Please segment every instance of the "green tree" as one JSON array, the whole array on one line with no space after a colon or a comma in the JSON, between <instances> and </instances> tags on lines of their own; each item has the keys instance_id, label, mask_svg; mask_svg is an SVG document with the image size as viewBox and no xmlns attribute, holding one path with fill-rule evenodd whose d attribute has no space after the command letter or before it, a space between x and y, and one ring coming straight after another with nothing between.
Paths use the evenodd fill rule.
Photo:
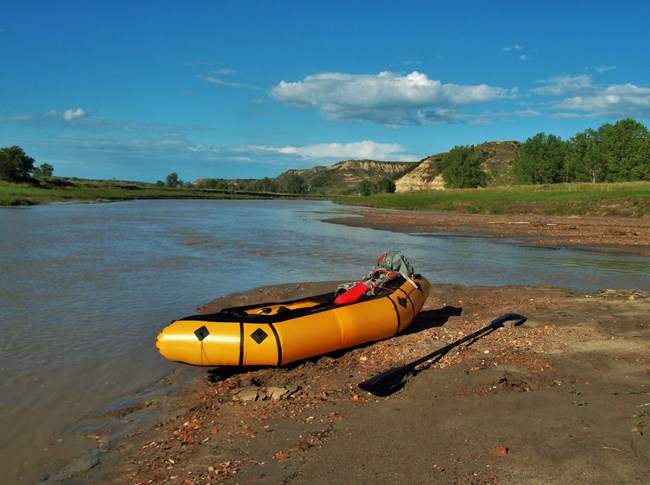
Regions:
<instances>
[{"instance_id":1,"label":"green tree","mask_svg":"<svg viewBox=\"0 0 650 485\"><path fill-rule=\"evenodd\" d=\"M54 168L53 166L47 163L43 163L37 167L33 169L33 176L38 179L48 178L53 176Z\"/></svg>"},{"instance_id":2,"label":"green tree","mask_svg":"<svg viewBox=\"0 0 650 485\"><path fill-rule=\"evenodd\" d=\"M513 171L517 182L527 184L541 184L558 183L566 180L565 161L567 154L567 144L558 137L551 134L539 133L525 141L520 147L519 151L513 162Z\"/></svg>"},{"instance_id":3,"label":"green tree","mask_svg":"<svg viewBox=\"0 0 650 485\"><path fill-rule=\"evenodd\" d=\"M605 123L598 131L600 136L602 155L607 165L607 181L613 182L650 179L650 134L644 125L632 119L623 119L613 125Z\"/></svg>"},{"instance_id":4,"label":"green tree","mask_svg":"<svg viewBox=\"0 0 650 485\"><path fill-rule=\"evenodd\" d=\"M261 192L265 192L272 193L277 192L277 185L274 180L266 177L255 181L253 185L253 190Z\"/></svg>"},{"instance_id":5,"label":"green tree","mask_svg":"<svg viewBox=\"0 0 650 485\"><path fill-rule=\"evenodd\" d=\"M22 148L15 146L5 148L0 148L0 179L14 182L28 179L34 167L34 159L26 155Z\"/></svg>"},{"instance_id":6,"label":"green tree","mask_svg":"<svg viewBox=\"0 0 650 485\"><path fill-rule=\"evenodd\" d=\"M293 174L289 179L287 183L287 193L296 194L303 194L307 192L308 188L304 179L301 175Z\"/></svg>"},{"instance_id":7,"label":"green tree","mask_svg":"<svg viewBox=\"0 0 650 485\"><path fill-rule=\"evenodd\" d=\"M565 170L568 182L588 182L595 183L604 181L607 173L607 164L602 154L602 150L600 136L596 130L588 129L583 132L576 135L568 141L568 147Z\"/></svg>"},{"instance_id":8,"label":"green tree","mask_svg":"<svg viewBox=\"0 0 650 485\"><path fill-rule=\"evenodd\" d=\"M167 175L166 179L166 183L167 187L175 188L183 185L183 182L178 178L178 174L174 172Z\"/></svg>"},{"instance_id":9,"label":"green tree","mask_svg":"<svg viewBox=\"0 0 650 485\"><path fill-rule=\"evenodd\" d=\"M442 171L445 187L450 188L472 188L483 187L487 185L489 178L482 168L483 156L474 146L456 146L444 156L442 164L444 168Z\"/></svg>"},{"instance_id":10,"label":"green tree","mask_svg":"<svg viewBox=\"0 0 650 485\"><path fill-rule=\"evenodd\" d=\"M358 185L358 190L359 194L363 196L367 196L371 195L376 192L375 191L376 188L374 184L369 180L362 180Z\"/></svg>"},{"instance_id":11,"label":"green tree","mask_svg":"<svg viewBox=\"0 0 650 485\"><path fill-rule=\"evenodd\" d=\"M197 183L197 187L203 188L223 190L228 190L232 188L227 180L210 178L211 179L203 179Z\"/></svg>"},{"instance_id":12,"label":"green tree","mask_svg":"<svg viewBox=\"0 0 650 485\"><path fill-rule=\"evenodd\" d=\"M396 187L395 182L390 179L385 177L386 178L383 178L378 181L376 186L377 192L391 193L395 193Z\"/></svg>"}]
</instances>

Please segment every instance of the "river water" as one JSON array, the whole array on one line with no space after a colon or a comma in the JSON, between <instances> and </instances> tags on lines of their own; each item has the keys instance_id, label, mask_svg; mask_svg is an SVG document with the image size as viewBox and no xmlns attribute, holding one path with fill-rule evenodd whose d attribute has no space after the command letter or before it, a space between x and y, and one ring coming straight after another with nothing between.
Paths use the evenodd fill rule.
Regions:
<instances>
[{"instance_id":1,"label":"river water","mask_svg":"<svg viewBox=\"0 0 650 485\"><path fill-rule=\"evenodd\" d=\"M353 281L365 276L382 252L396 248L403 251L417 270L435 283L459 283L469 285L551 285L588 291L611 288L637 288L650 292L650 259L566 249L531 248L516 243L477 238L403 234L326 223L321 220L353 211L320 201L142 201L89 205L73 204L0 209L0 430L0 483L32 483L50 475L56 466L81 454L93 444L77 437L85 417L114 406L122 406L141 397L158 380L180 368L157 354L154 341L159 330L173 319L194 313L197 307L218 296L269 284L327 280ZM184 366L188 375L198 376L203 370Z\"/></svg>"}]
</instances>

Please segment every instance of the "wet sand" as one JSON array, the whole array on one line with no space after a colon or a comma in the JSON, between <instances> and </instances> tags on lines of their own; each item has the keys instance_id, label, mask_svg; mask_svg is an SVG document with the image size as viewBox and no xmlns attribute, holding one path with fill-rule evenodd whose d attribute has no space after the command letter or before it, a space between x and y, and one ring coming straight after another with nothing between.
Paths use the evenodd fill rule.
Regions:
<instances>
[{"instance_id":1,"label":"wet sand","mask_svg":"<svg viewBox=\"0 0 650 485\"><path fill-rule=\"evenodd\" d=\"M52 477L75 483L259 483L313 484L363 482L372 483L650 483L650 476L650 298L641 290L606 290L592 294L548 287L472 287L434 284L429 299L410 329L399 337L280 368L246 369L199 369L200 379L185 382L182 372L159 384L168 394L143 400L141 409L125 409L120 421L143 411L158 419L115 437L97 433L97 449ZM490 223L492 216L447 218L439 223L415 213L408 223L401 216L391 229L413 232L452 232L488 236L473 228L499 226L492 234L539 244L564 244L642 254L648 250L647 220L636 220L633 227L609 220L591 223L562 221L515 224L513 220ZM410 362L487 325L493 318L512 311L529 317L522 326L498 330L458 348L413 375L402 389L388 397L377 397L360 390L356 384L384 370ZM257 301L284 300L333 290L337 282L282 285L219 298L199 309L204 312ZM383 224L395 216L389 212L343 222L360 225ZM539 234L505 230L522 225L536 227ZM569 238L558 227L586 236ZM557 228L552 239L547 228Z\"/></svg>"}]
</instances>

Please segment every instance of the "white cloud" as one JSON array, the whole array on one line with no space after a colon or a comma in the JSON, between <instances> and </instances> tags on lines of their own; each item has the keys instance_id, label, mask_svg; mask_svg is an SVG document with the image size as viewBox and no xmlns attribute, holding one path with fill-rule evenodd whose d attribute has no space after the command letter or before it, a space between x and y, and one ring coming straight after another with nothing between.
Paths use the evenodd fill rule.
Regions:
<instances>
[{"instance_id":1,"label":"white cloud","mask_svg":"<svg viewBox=\"0 0 650 485\"><path fill-rule=\"evenodd\" d=\"M221 75L231 75L236 74L236 71L234 69L228 68L222 68L214 71L214 74Z\"/></svg>"},{"instance_id":2,"label":"white cloud","mask_svg":"<svg viewBox=\"0 0 650 485\"><path fill-rule=\"evenodd\" d=\"M40 124L44 123L55 124L60 124L63 122L69 122L84 117L88 117L88 112L80 108L75 109L69 109L62 113L55 109L51 109L43 114L27 113L15 113L8 115L2 115L0 112L0 121L5 121L29 124ZM89 119L86 125L93 124Z\"/></svg>"},{"instance_id":3,"label":"white cloud","mask_svg":"<svg viewBox=\"0 0 650 485\"><path fill-rule=\"evenodd\" d=\"M600 74L610 71L615 70L616 68L616 66L611 65L609 66L596 66L595 65L594 70Z\"/></svg>"},{"instance_id":4,"label":"white cloud","mask_svg":"<svg viewBox=\"0 0 650 485\"><path fill-rule=\"evenodd\" d=\"M76 108L78 109L70 109L66 110L63 114L63 117L65 121L71 121L85 116L86 112L82 109L80 108Z\"/></svg>"},{"instance_id":5,"label":"white cloud","mask_svg":"<svg viewBox=\"0 0 650 485\"><path fill-rule=\"evenodd\" d=\"M524 109L520 110L515 110L512 114L518 117L537 117L543 115L541 114L543 113L538 110L534 109Z\"/></svg>"},{"instance_id":6,"label":"white cloud","mask_svg":"<svg viewBox=\"0 0 650 485\"><path fill-rule=\"evenodd\" d=\"M360 142L316 144L303 146L287 146L271 150L276 150L284 154L293 154L310 159L317 159L321 158L342 160L343 159L357 159L390 160L394 161L405 160L413 160L414 156L405 154L405 150L400 144L382 143L378 143L369 140L365 140Z\"/></svg>"},{"instance_id":7,"label":"white cloud","mask_svg":"<svg viewBox=\"0 0 650 485\"><path fill-rule=\"evenodd\" d=\"M365 159L395 161L412 161L422 157L407 152L401 145L392 143L379 143L368 140L358 142L344 143L329 143L306 145L292 145L280 146L258 145L188 145L187 149L207 160L227 160L254 161L259 164L261 160L272 160L279 164L298 164L301 160L309 162L310 167L315 162L320 163L332 163L347 159Z\"/></svg>"},{"instance_id":8,"label":"white cloud","mask_svg":"<svg viewBox=\"0 0 650 485\"><path fill-rule=\"evenodd\" d=\"M569 94L582 93L593 90L594 88L590 75L582 74L584 75L566 76L555 76L545 80L544 80L538 82L546 85L542 87L533 89L532 92L539 95L552 96L560 96Z\"/></svg>"},{"instance_id":9,"label":"white cloud","mask_svg":"<svg viewBox=\"0 0 650 485\"><path fill-rule=\"evenodd\" d=\"M646 118L650 117L650 88L645 88L630 84L613 85L592 95L586 96L576 96L565 99L557 104L558 108L588 112L591 115L598 115L616 117L620 116L629 117L641 117Z\"/></svg>"},{"instance_id":10,"label":"white cloud","mask_svg":"<svg viewBox=\"0 0 650 485\"><path fill-rule=\"evenodd\" d=\"M468 105L487 102L511 96L511 92L503 88L483 84L473 85L445 84L438 80L429 79L426 74L415 71L405 76L391 72L382 72L376 75L360 75L341 73L324 73L306 77L303 81L293 82L282 81L271 89L271 95L279 102L293 108L320 108L321 112L328 118L336 120L359 120L388 125L420 125L455 122L463 118L459 108Z\"/></svg>"},{"instance_id":11,"label":"white cloud","mask_svg":"<svg viewBox=\"0 0 650 485\"><path fill-rule=\"evenodd\" d=\"M203 81L216 85L235 88L241 89L252 90L260 90L261 88L251 85L242 83L227 81L219 78L208 76L199 75L198 78Z\"/></svg>"},{"instance_id":12,"label":"white cloud","mask_svg":"<svg viewBox=\"0 0 650 485\"><path fill-rule=\"evenodd\" d=\"M599 116L609 118L631 117L650 118L650 88L640 87L630 83L606 86L594 84L590 75L583 74L572 76L556 76L539 82L547 85L531 90L532 94L561 98L546 106L556 110L565 110L551 114L556 118L574 118L583 116Z\"/></svg>"},{"instance_id":13,"label":"white cloud","mask_svg":"<svg viewBox=\"0 0 650 485\"><path fill-rule=\"evenodd\" d=\"M524 52L524 47L518 44L516 44L512 46L507 46L502 48L502 51L510 53L510 52L515 53L519 52L520 53L518 57L519 60L523 62L523 61L527 61L529 58L527 54L522 53L523 50Z\"/></svg>"}]
</instances>

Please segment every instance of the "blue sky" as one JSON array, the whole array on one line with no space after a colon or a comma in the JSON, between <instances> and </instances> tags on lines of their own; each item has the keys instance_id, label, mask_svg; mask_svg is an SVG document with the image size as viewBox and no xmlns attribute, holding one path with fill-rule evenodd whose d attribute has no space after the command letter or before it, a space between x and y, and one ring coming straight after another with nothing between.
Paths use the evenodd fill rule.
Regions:
<instances>
[{"instance_id":1,"label":"blue sky","mask_svg":"<svg viewBox=\"0 0 650 485\"><path fill-rule=\"evenodd\" d=\"M39 163L52 163L56 175L86 178L156 181L175 171L185 182L207 177L224 178L274 177L288 169L328 165L346 159L415 160L462 145L509 140L523 141L542 131L567 139L586 129L631 116L647 126L650 118L650 39L647 28L650 2L642 1L373 1L207 1L92 1L24 0L4 3L0 16L0 147L19 145Z\"/></svg>"}]
</instances>

